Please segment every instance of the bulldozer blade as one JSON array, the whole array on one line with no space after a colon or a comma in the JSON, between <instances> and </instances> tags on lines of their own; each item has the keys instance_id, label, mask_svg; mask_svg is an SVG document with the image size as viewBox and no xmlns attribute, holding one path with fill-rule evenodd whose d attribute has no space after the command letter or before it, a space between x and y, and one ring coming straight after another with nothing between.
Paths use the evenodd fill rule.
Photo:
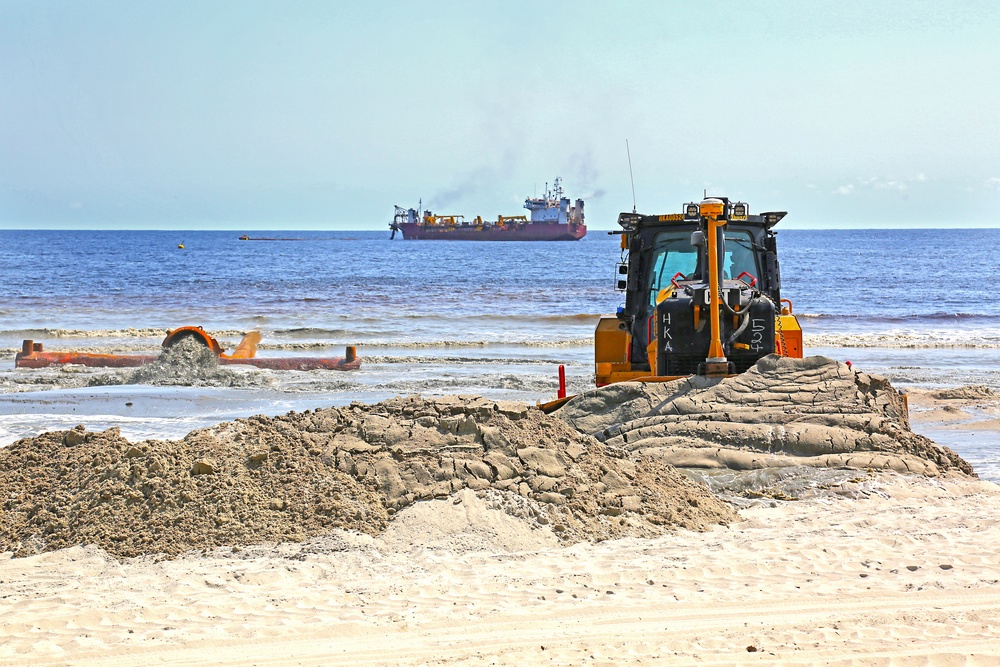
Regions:
<instances>
[{"instance_id":1,"label":"bulldozer blade","mask_svg":"<svg viewBox=\"0 0 1000 667\"><path fill-rule=\"evenodd\" d=\"M576 395L572 395L570 396L561 397L554 400L543 403L536 403L536 407L545 414L549 414L559 409L560 408L572 399L576 397Z\"/></svg>"}]
</instances>

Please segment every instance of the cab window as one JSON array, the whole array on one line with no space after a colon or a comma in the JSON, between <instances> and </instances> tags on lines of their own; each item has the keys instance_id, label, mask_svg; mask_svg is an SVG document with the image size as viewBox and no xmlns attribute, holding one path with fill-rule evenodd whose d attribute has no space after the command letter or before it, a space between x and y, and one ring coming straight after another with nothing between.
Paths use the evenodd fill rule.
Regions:
<instances>
[{"instance_id":1,"label":"cab window","mask_svg":"<svg viewBox=\"0 0 1000 667\"><path fill-rule=\"evenodd\" d=\"M756 255L753 248L753 241L749 232L741 231L726 231L725 236L725 255L723 259L723 278L736 280L744 272L748 273L760 281L760 273L756 261Z\"/></svg>"},{"instance_id":2,"label":"cab window","mask_svg":"<svg viewBox=\"0 0 1000 667\"><path fill-rule=\"evenodd\" d=\"M698 249L691 245L691 230L664 232L657 234L654 240L651 263L650 280L648 291L648 302L650 306L655 306L658 293L670 284L673 277L680 272L685 276L679 279L694 279L698 261Z\"/></svg>"}]
</instances>

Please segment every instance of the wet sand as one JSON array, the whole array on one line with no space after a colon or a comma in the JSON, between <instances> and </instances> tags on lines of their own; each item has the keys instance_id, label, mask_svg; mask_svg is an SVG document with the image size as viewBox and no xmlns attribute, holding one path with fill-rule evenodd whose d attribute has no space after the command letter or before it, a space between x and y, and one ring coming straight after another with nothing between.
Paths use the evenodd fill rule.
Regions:
<instances>
[{"instance_id":1,"label":"wet sand","mask_svg":"<svg viewBox=\"0 0 1000 667\"><path fill-rule=\"evenodd\" d=\"M907 392L911 423L932 427L967 430L974 429L986 432L1000 432L1000 394L986 387L980 386L965 386L947 390L912 389Z\"/></svg>"},{"instance_id":2,"label":"wet sand","mask_svg":"<svg viewBox=\"0 0 1000 667\"><path fill-rule=\"evenodd\" d=\"M1000 480L1000 462L996 453L1000 448L1000 394L980 386L942 390L910 389L908 393L911 425L915 431L960 452L982 478L996 482Z\"/></svg>"}]
</instances>

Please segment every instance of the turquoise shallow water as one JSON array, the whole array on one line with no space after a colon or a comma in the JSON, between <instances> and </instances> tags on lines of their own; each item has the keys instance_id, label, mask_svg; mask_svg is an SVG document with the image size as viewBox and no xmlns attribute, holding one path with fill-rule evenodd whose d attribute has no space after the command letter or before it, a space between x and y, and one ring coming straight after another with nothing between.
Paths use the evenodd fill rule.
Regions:
<instances>
[{"instance_id":1,"label":"turquoise shallow water","mask_svg":"<svg viewBox=\"0 0 1000 667\"><path fill-rule=\"evenodd\" d=\"M6 288L0 301L0 389L0 443L66 424L120 425L129 437L178 436L195 427L246 414L280 412L354 400L374 401L397 394L480 393L532 401L555 395L557 365L566 364L571 392L591 386L592 333L599 313L613 313L621 298L612 286L619 239L594 230L581 242L548 243L417 242L393 240L383 232L275 233L308 241L242 242L234 232L0 231L0 275ZM805 329L807 354L824 354L890 377L898 386L1000 385L1000 301L991 292L1000 230L783 230L778 235L784 297L791 299ZM249 329L259 329L264 337L261 354L341 354L344 345L357 344L366 364L361 372L255 373L228 387L87 387L94 373L13 370L12 355L25 337L44 342L48 349L155 351L166 329L186 324L203 325L231 347ZM1000 448L989 433L956 439L970 456L989 466Z\"/></svg>"}]
</instances>

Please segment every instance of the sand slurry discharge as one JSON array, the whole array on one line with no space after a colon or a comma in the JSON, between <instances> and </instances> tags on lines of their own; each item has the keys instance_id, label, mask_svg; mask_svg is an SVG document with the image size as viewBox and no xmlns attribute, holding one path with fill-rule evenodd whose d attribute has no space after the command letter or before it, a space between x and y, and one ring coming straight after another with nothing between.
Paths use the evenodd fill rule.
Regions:
<instances>
[{"instance_id":1,"label":"sand slurry discharge","mask_svg":"<svg viewBox=\"0 0 1000 667\"><path fill-rule=\"evenodd\" d=\"M738 518L732 506L674 468L709 470L890 470L930 476L974 474L965 460L909 430L901 395L883 379L858 373L829 359L783 360L767 358L742 376L721 380L690 379L660 384L622 384L593 391L575 398L553 416L523 404L477 397L397 398L380 403L240 419L190 433L182 440L129 442L115 429L92 434L81 427L22 440L0 450L0 549L21 556L82 544L95 544L118 556L179 553L193 549L304 540L340 528L377 536L396 513L416 503L471 492L482 493L497 508L567 542L656 536L673 527L700 530Z\"/></svg>"}]
</instances>

